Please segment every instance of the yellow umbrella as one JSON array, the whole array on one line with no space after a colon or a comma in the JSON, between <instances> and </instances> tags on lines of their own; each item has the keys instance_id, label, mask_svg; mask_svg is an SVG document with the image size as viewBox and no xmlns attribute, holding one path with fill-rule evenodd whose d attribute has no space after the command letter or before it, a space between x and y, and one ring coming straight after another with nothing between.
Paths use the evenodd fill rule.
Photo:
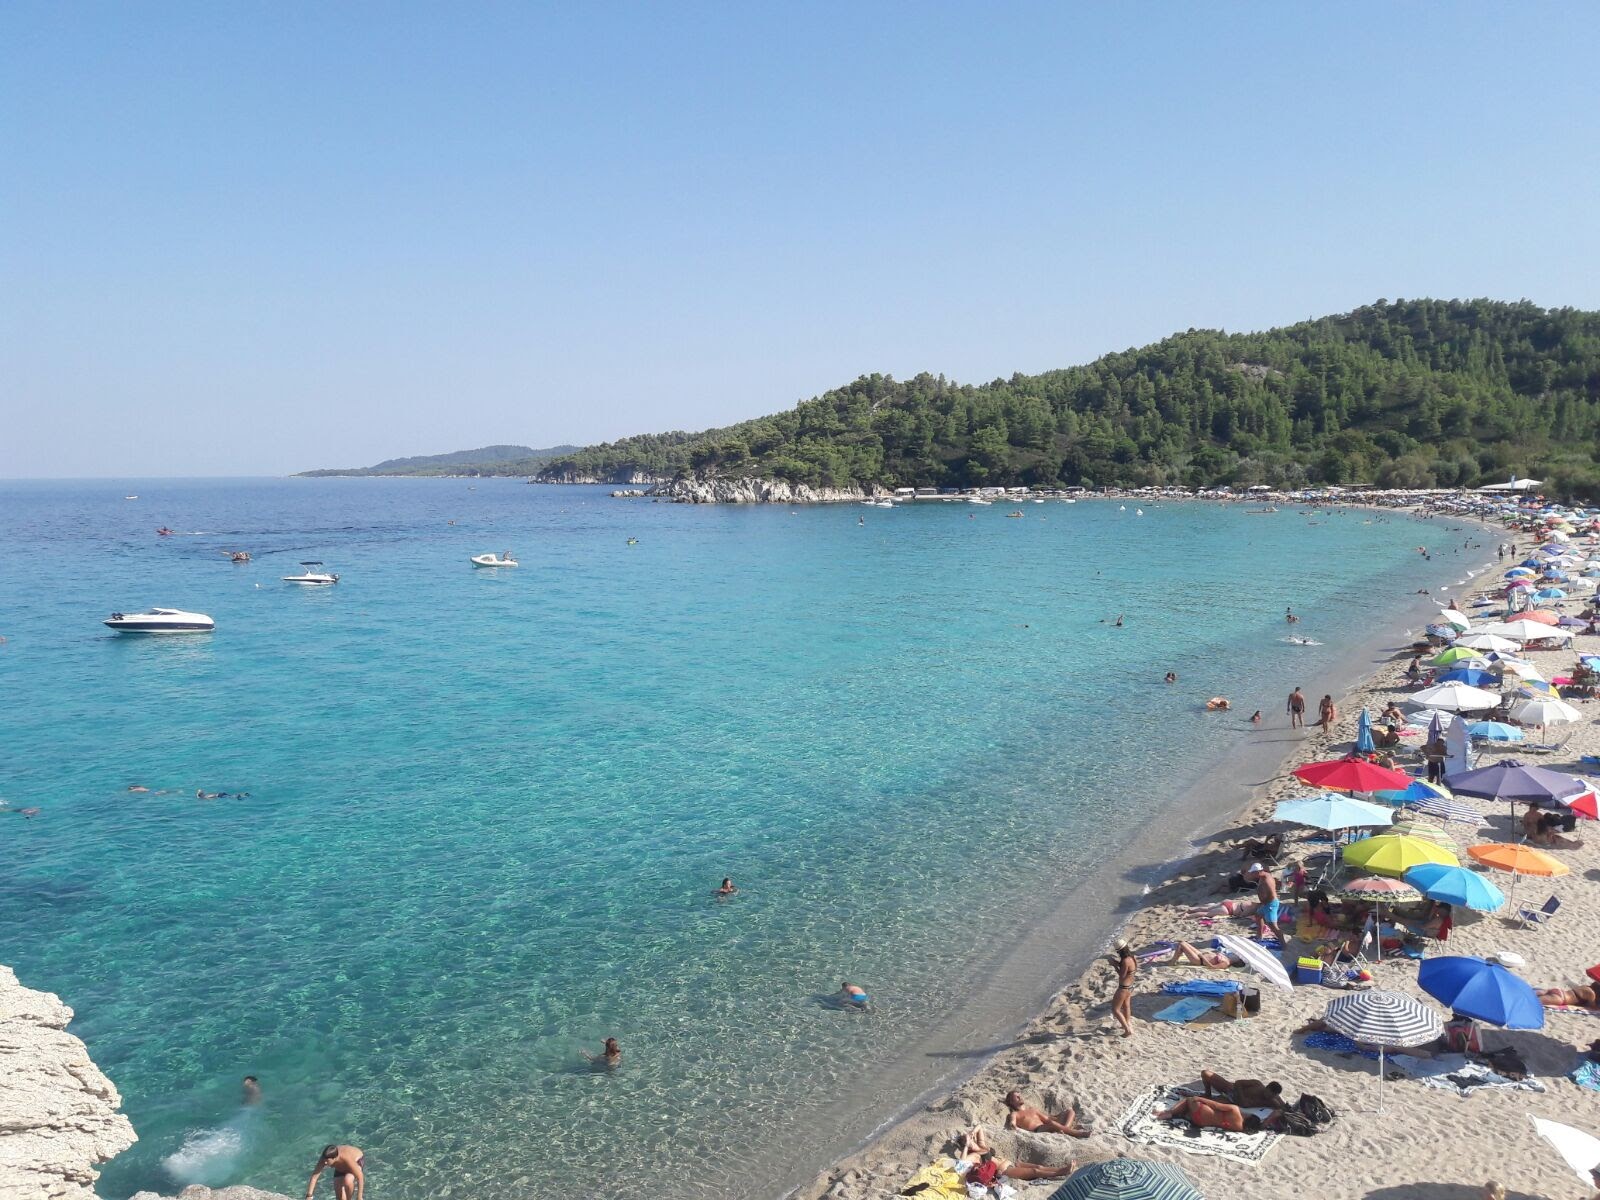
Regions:
<instances>
[{"instance_id":1,"label":"yellow umbrella","mask_svg":"<svg viewBox=\"0 0 1600 1200\"><path fill-rule=\"evenodd\" d=\"M1451 866L1460 865L1456 855L1444 847L1419 837L1400 834L1385 834L1352 842L1344 848L1343 859L1347 864L1361 868L1371 873L1398 878L1413 867L1428 863L1438 863Z\"/></svg>"}]
</instances>

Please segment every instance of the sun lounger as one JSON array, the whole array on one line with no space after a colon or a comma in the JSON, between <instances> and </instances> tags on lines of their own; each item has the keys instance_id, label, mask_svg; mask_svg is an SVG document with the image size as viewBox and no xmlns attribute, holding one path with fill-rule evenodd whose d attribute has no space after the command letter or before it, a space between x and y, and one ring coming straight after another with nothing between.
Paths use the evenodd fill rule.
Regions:
<instances>
[{"instance_id":1,"label":"sun lounger","mask_svg":"<svg viewBox=\"0 0 1600 1200\"><path fill-rule=\"evenodd\" d=\"M1525 743L1516 748L1519 754L1554 754L1562 751L1574 736L1575 732L1569 732L1566 737L1557 742L1551 743Z\"/></svg>"}]
</instances>

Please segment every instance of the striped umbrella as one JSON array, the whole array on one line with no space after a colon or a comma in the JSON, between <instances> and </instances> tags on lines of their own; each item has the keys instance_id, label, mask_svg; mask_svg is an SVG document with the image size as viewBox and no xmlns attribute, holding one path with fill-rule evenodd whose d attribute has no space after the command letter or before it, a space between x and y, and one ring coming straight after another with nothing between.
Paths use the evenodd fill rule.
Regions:
<instances>
[{"instance_id":1,"label":"striped umbrella","mask_svg":"<svg viewBox=\"0 0 1600 1200\"><path fill-rule=\"evenodd\" d=\"M1324 1023L1331 1029L1355 1041L1378 1046L1379 1052L1378 1112L1383 1112L1382 1091L1386 1048L1391 1047L1411 1047L1424 1044L1441 1036L1444 1026L1435 1012L1407 995L1381 991L1354 992L1330 1002L1323 1017Z\"/></svg>"},{"instance_id":2,"label":"striped umbrella","mask_svg":"<svg viewBox=\"0 0 1600 1200\"><path fill-rule=\"evenodd\" d=\"M1284 990L1292 993L1293 985L1282 962L1259 944L1246 938L1224 934L1216 938L1221 949L1239 959L1267 981Z\"/></svg>"},{"instance_id":3,"label":"striped umbrella","mask_svg":"<svg viewBox=\"0 0 1600 1200\"><path fill-rule=\"evenodd\" d=\"M1423 821L1419 815L1407 812L1403 817L1397 819L1390 831L1400 835L1420 838L1429 841L1454 853L1457 847L1456 841L1449 833L1435 825Z\"/></svg>"},{"instance_id":4,"label":"striped umbrella","mask_svg":"<svg viewBox=\"0 0 1600 1200\"><path fill-rule=\"evenodd\" d=\"M1384 904L1394 905L1419 902L1423 897L1417 889L1399 879L1375 877L1363 877L1352 880L1336 889L1332 894L1341 899L1361 901L1375 905L1373 932L1377 958L1381 963L1382 957L1382 908Z\"/></svg>"},{"instance_id":5,"label":"striped umbrella","mask_svg":"<svg viewBox=\"0 0 1600 1200\"><path fill-rule=\"evenodd\" d=\"M1078 1170L1053 1193L1049 1200L1204 1200L1202 1194L1179 1168L1167 1163L1121 1157L1090 1164Z\"/></svg>"}]
</instances>

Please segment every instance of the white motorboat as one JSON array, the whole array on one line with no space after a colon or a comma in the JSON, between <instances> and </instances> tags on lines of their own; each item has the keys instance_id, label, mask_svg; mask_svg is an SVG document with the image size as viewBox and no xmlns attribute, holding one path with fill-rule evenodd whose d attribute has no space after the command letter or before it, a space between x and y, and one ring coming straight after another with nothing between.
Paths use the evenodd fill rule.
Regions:
<instances>
[{"instance_id":1,"label":"white motorboat","mask_svg":"<svg viewBox=\"0 0 1600 1200\"><path fill-rule=\"evenodd\" d=\"M208 615L167 608L156 607L140 613L126 614L115 612L103 623L114 630L125 633L176 633L213 632L215 625L214 620Z\"/></svg>"},{"instance_id":2,"label":"white motorboat","mask_svg":"<svg viewBox=\"0 0 1600 1200\"><path fill-rule=\"evenodd\" d=\"M518 562L511 554L510 550L504 550L498 557L493 552L470 557L470 561L474 567L486 568L515 567L519 566Z\"/></svg>"},{"instance_id":3,"label":"white motorboat","mask_svg":"<svg viewBox=\"0 0 1600 1200\"><path fill-rule=\"evenodd\" d=\"M321 561L313 560L300 562L301 567L306 568L301 574L282 577L282 581L301 585L314 586L323 586L335 584L339 581L340 575L310 568L319 568L324 565Z\"/></svg>"}]
</instances>

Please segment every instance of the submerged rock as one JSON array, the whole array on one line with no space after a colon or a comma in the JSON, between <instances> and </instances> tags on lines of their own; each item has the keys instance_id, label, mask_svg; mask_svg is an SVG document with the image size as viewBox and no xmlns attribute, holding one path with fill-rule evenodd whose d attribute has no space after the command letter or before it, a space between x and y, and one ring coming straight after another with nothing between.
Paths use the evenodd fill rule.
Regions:
<instances>
[{"instance_id":1,"label":"submerged rock","mask_svg":"<svg viewBox=\"0 0 1600 1200\"><path fill-rule=\"evenodd\" d=\"M74 1014L57 996L23 987L10 967L0 966L0 1200L95 1200L96 1168L137 1141L131 1122L119 1111L122 1097L90 1059L83 1041L65 1031Z\"/></svg>"}]
</instances>

